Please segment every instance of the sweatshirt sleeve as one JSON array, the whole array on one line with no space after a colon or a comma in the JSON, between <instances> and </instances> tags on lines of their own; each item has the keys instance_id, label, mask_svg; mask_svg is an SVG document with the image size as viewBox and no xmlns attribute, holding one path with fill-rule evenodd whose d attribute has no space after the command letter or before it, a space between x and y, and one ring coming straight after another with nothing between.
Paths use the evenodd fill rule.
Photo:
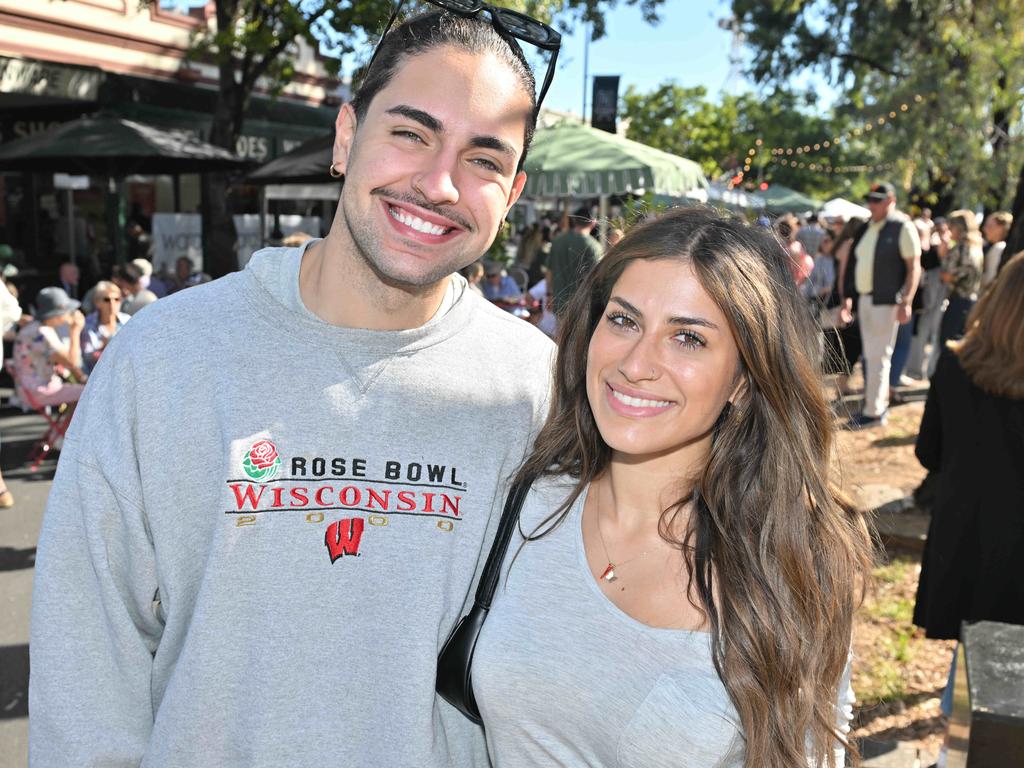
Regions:
<instances>
[{"instance_id":1,"label":"sweatshirt sleeve","mask_svg":"<svg viewBox=\"0 0 1024 768\"><path fill-rule=\"evenodd\" d=\"M135 448L134 394L130 362L115 354L104 357L77 410L61 456L43 522L36 563L30 638L31 661L29 750L31 768L55 766L137 766L142 759L154 720L150 685L153 660L162 629L155 603L157 588L155 557L142 504Z\"/></svg>"}]
</instances>

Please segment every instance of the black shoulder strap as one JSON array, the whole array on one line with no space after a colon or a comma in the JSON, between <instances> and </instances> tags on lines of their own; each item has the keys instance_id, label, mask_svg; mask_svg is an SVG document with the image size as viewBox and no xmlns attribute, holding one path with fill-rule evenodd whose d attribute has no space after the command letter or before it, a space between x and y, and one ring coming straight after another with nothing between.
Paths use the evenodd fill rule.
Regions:
<instances>
[{"instance_id":1,"label":"black shoulder strap","mask_svg":"<svg viewBox=\"0 0 1024 768\"><path fill-rule=\"evenodd\" d=\"M485 609L489 609L493 598L509 543L516 528L522 506L530 487L530 481L513 483L506 499L498 529L478 585L475 602Z\"/></svg>"}]
</instances>

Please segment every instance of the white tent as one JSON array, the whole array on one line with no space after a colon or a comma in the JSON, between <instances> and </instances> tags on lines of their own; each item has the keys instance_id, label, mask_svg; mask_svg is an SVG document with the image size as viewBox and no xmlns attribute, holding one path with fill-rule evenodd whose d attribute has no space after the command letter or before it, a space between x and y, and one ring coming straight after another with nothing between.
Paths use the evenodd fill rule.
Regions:
<instances>
[{"instance_id":1,"label":"white tent","mask_svg":"<svg viewBox=\"0 0 1024 768\"><path fill-rule=\"evenodd\" d=\"M861 218L866 219L870 217L870 211L865 207L841 198L835 198L827 202L819 213L827 218L843 217L846 221L855 218Z\"/></svg>"}]
</instances>

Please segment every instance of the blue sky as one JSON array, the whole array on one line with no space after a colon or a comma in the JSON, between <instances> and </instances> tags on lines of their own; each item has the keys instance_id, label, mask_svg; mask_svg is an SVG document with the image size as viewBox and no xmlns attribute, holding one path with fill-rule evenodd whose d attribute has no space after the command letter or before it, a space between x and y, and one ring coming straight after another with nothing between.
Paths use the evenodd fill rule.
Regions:
<instances>
[{"instance_id":1,"label":"blue sky","mask_svg":"<svg viewBox=\"0 0 1024 768\"><path fill-rule=\"evenodd\" d=\"M718 27L718 20L729 16L729 3L724 0L668 0L662 7L660 24L653 26L645 23L638 7L622 5L606 14L606 36L589 45L589 75L621 75L620 94L631 84L643 91L650 91L666 80L673 79L685 86L704 85L712 97L716 97L725 85L730 73L729 55L731 42L731 33ZM582 108L585 34L579 29L571 36L564 36L557 75L546 99L546 107L579 113ZM751 87L741 75L738 81L731 84L733 90L747 90Z\"/></svg>"}]
</instances>

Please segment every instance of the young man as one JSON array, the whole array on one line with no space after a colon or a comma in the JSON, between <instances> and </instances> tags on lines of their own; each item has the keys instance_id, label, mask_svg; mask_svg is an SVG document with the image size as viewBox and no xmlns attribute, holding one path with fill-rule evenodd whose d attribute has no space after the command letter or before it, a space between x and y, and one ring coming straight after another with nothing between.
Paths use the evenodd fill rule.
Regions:
<instances>
[{"instance_id":1,"label":"young man","mask_svg":"<svg viewBox=\"0 0 1024 768\"><path fill-rule=\"evenodd\" d=\"M534 82L520 51L496 33L487 15L468 19L433 13L413 20L388 34L356 98L339 112L331 172L347 176L329 237L300 249L269 249L255 254L245 271L160 301L124 328L105 352L65 443L39 545L32 623L31 765L264 766L468 766L486 763L482 732L434 694L437 651L465 608L496 523L506 485L546 414L552 345L540 332L475 295L454 272L485 252L526 181L520 166L535 119Z\"/></svg>"}]
</instances>

